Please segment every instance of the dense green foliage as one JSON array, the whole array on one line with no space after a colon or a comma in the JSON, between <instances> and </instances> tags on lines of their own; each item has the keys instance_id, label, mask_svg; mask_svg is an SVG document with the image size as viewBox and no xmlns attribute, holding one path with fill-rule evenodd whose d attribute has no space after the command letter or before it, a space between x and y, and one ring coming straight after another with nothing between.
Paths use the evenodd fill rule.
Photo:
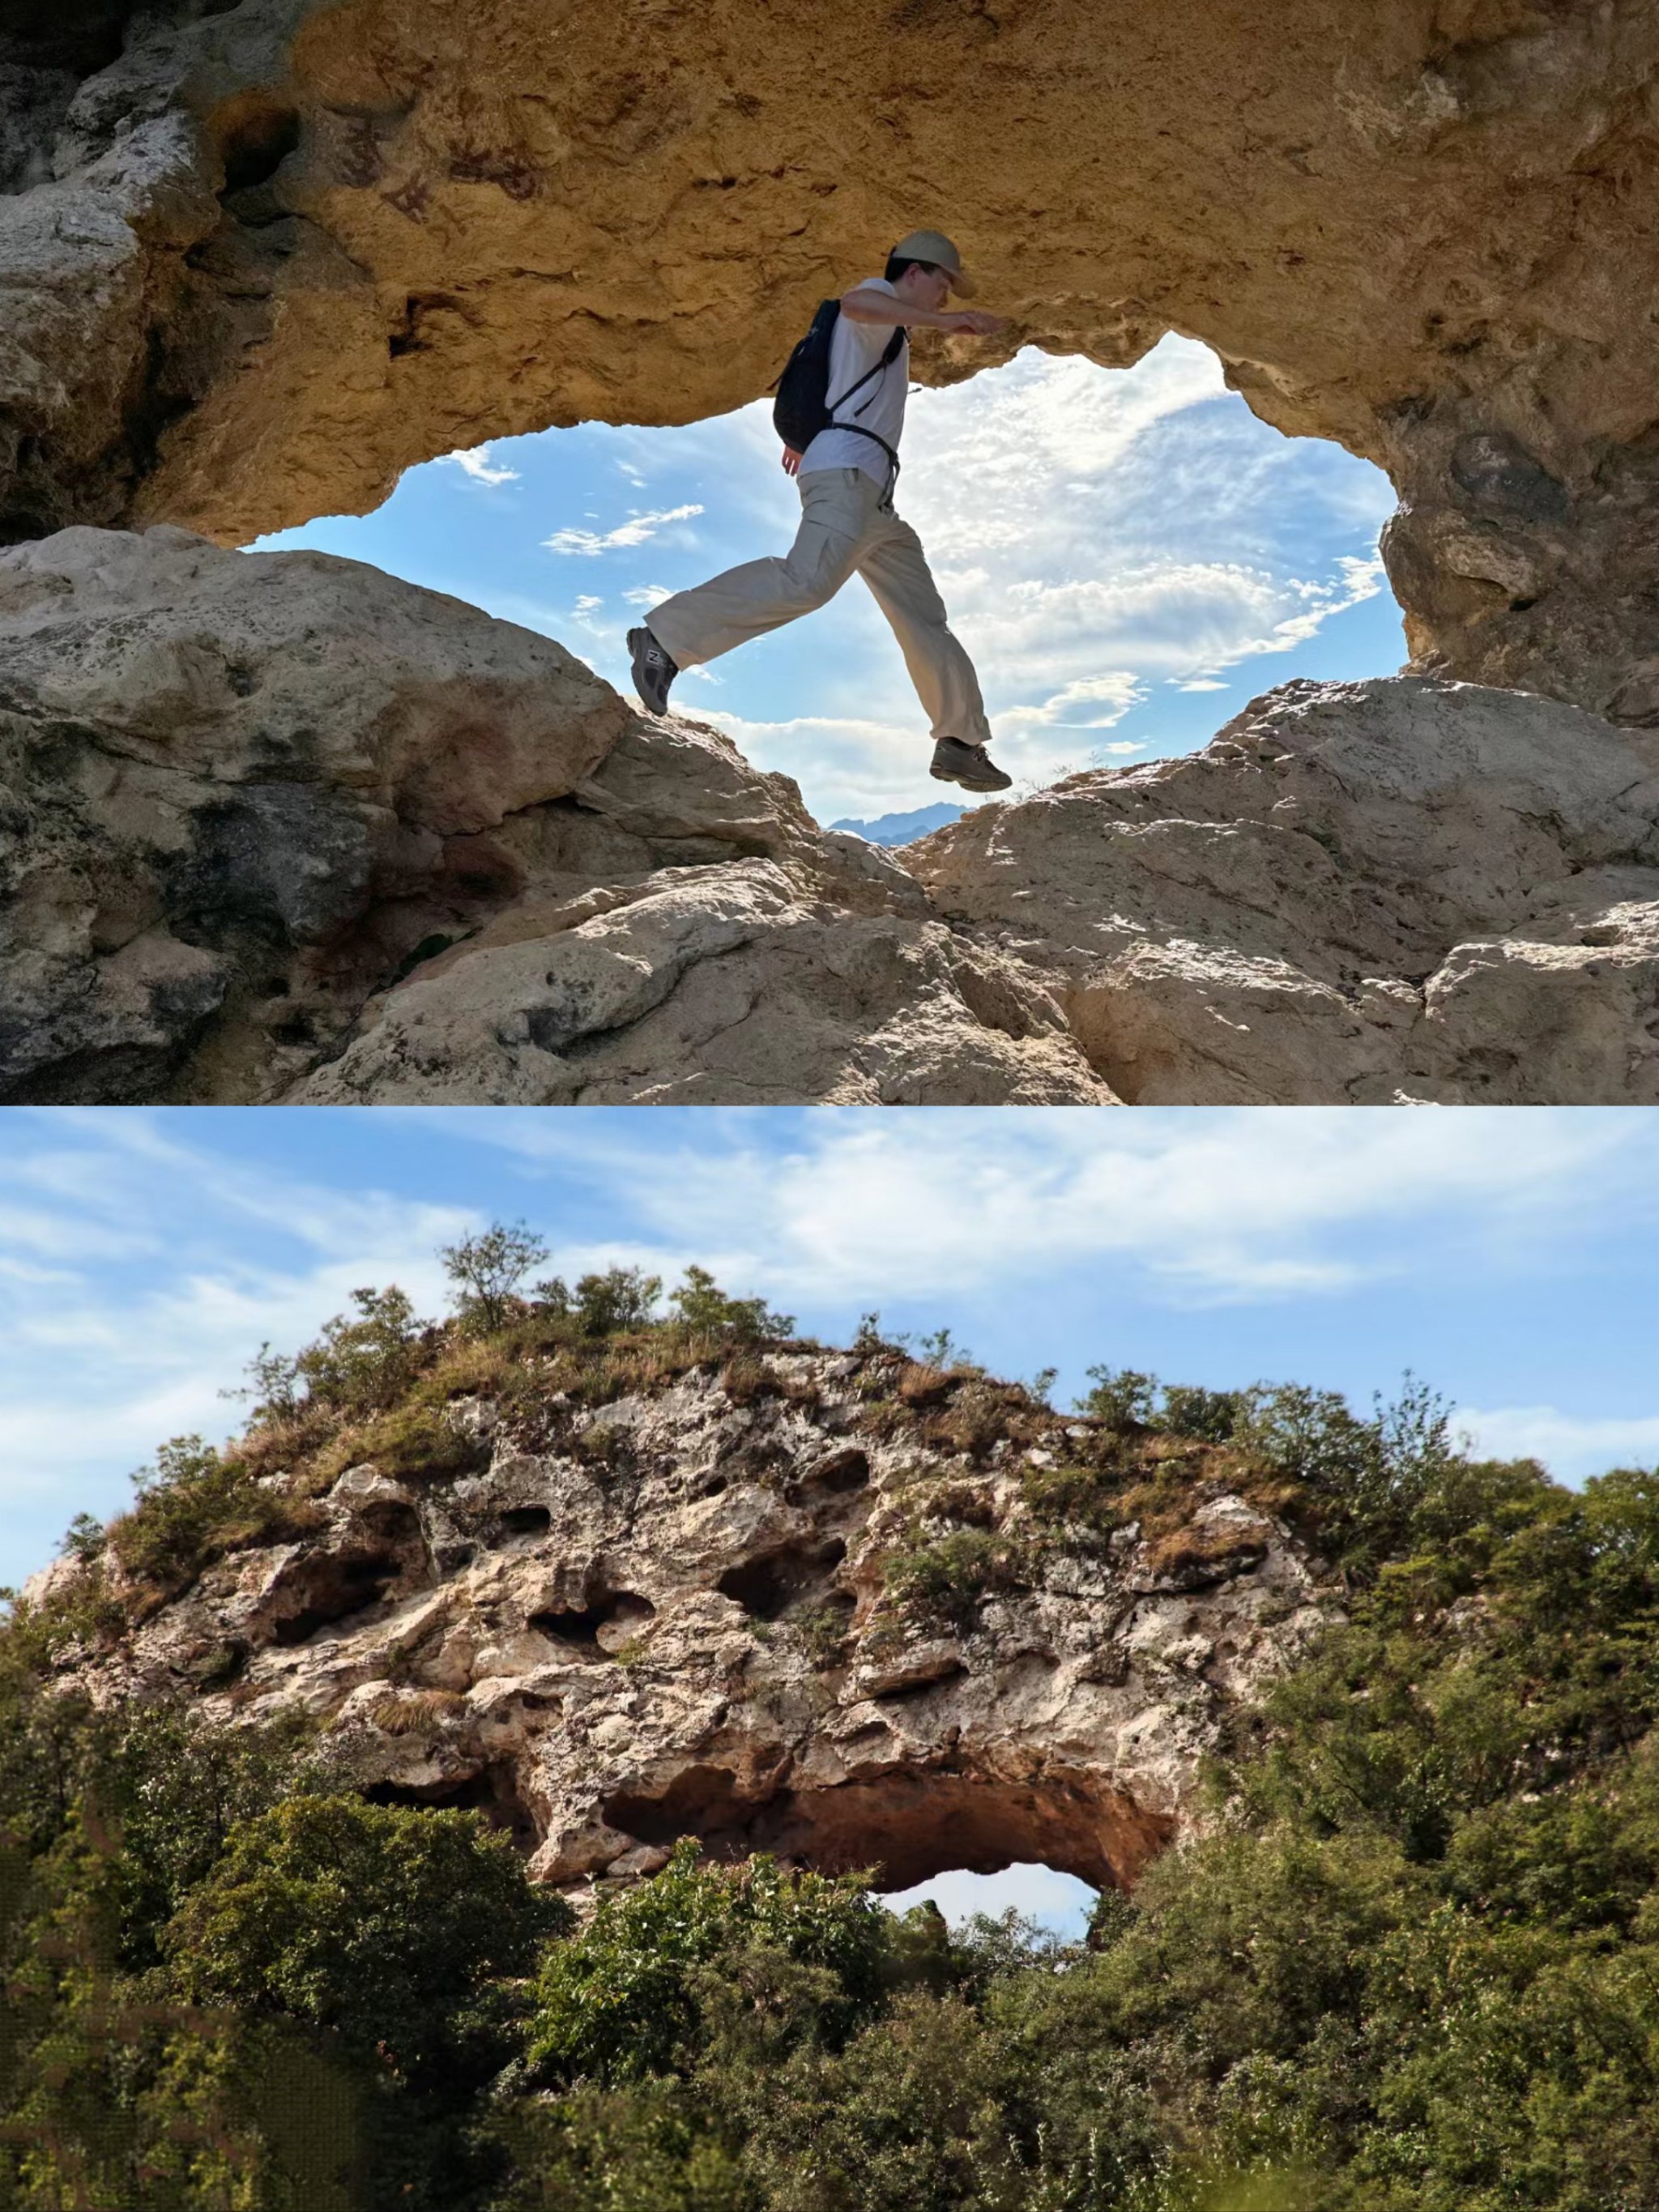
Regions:
<instances>
[{"instance_id":1,"label":"dense green foliage","mask_svg":"<svg viewBox=\"0 0 1659 2212\"><path fill-rule=\"evenodd\" d=\"M223 1551L304 1522L308 1482L372 1449L434 1479L459 1449L444 1408L462 1390L488 1390L532 1438L541 1393L585 1406L714 1361L745 1392L774 1388L755 1349L786 1324L693 1269L669 1301L630 1270L519 1290L542 1250L522 1229L453 1249L456 1321L422 1323L396 1292L367 1292L305 1352L256 1366L254 1428L228 1454L179 1439L138 1480L136 1507L103 1532L79 1516L64 1547L87 1571L39 1607L14 1600L0 1631L0 2212L1659 2212L1659 1475L1625 1470L1571 1492L1530 1464L1471 1462L1420 1389L1369 1416L1296 1386L1213 1393L1102 1368L1066 1450L1031 1470L1015 1541L982 1512L981 1455L1034 1401L928 1344L923 1364L864 1330L871 1422L916 1424L964 1469L951 1494L917 1502L915 1540L894 1555L885 1601L915 1617L970 1626L980 1601L1067 1542L1088 1550L1133 1516L1150 1542L1207 1468L1275 1504L1342 1577L1346 1618L1237 1729L1212 1770L1208 1832L1154 1865L1133 1898L1103 1897L1086 1944L1060 1945L1011 1921L952 1933L928 1910L896 1919L856 1880L709 1864L684 1844L651 1883L607 1896L579 1931L480 1815L365 1803L308 1728L205 1733L182 1704L100 1711L52 1686L65 1653L112 1644L135 1613Z\"/></svg>"}]
</instances>

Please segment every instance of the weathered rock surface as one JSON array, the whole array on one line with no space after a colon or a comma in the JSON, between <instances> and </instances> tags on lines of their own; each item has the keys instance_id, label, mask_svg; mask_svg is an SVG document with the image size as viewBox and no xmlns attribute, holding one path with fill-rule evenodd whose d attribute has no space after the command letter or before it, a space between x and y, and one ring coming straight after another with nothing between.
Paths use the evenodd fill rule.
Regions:
<instances>
[{"instance_id":1,"label":"weathered rock surface","mask_svg":"<svg viewBox=\"0 0 1659 2212\"><path fill-rule=\"evenodd\" d=\"M1198 756L1074 777L1018 805L981 808L902 854L939 908L1031 966L1049 982L1091 1065L1131 1103L1659 1102L1659 741L1542 699L1405 677L1344 686L1294 683L1255 702Z\"/></svg>"},{"instance_id":2,"label":"weathered rock surface","mask_svg":"<svg viewBox=\"0 0 1659 2212\"><path fill-rule=\"evenodd\" d=\"M1077 776L1020 803L990 805L897 854L816 827L788 778L758 774L714 731L641 715L553 641L358 564L311 554L241 556L165 526L142 534L75 529L0 556L0 1095L12 1102L581 1103L1659 1103L1659 738L1540 698L1416 678L1284 688L1255 702L1200 755Z\"/></svg>"},{"instance_id":3,"label":"weathered rock surface","mask_svg":"<svg viewBox=\"0 0 1659 2212\"><path fill-rule=\"evenodd\" d=\"M646 720L556 643L359 564L309 553L243 556L166 526L142 534L72 529L0 558L0 1098L37 1103L264 1099L297 1082L301 1098L556 1102L617 1099L1110 1102L1036 978L951 933L902 868L857 838L819 833L787 779L758 775L715 732Z\"/></svg>"},{"instance_id":4,"label":"weathered rock surface","mask_svg":"<svg viewBox=\"0 0 1659 2212\"><path fill-rule=\"evenodd\" d=\"M1039 1860L1099 1885L1126 1884L1194 1814L1199 1765L1231 1713L1303 1652L1334 1607L1302 1545L1233 1486L1220 1454L1165 1438L1159 1492L1179 1498L1156 1534L1136 1521L1091 1537L1037 1518L1027 1480L1101 1446L1098 1428L1032 1407L1019 1392L915 1368L902 1358L789 1348L705 1367L587 1412L555 1395L533 1443L488 1398L452 1401L447 1419L473 1446L479 1472L436 1485L410 1485L366 1462L343 1473L321 1500L325 1525L297 1542L232 1553L133 1631L118 1655L94 1664L69 1654L64 1673L103 1701L194 1690L204 1720L247 1724L297 1706L323 1719L343 1776L381 1801L483 1807L516 1835L536 1877L562 1886L654 1872L683 1832L726 1855L765 1849L824 1869L879 1863L884 1886L904 1887L943 1870ZM896 1554L960 1528L994 1530L1006 1564L949 1623L896 1605L884 1571Z\"/></svg>"},{"instance_id":5,"label":"weathered rock surface","mask_svg":"<svg viewBox=\"0 0 1659 2212\"><path fill-rule=\"evenodd\" d=\"M1229 0L1091 9L1079 0L848 0L833 9L764 9L747 0L678 10L644 0L600 11L515 0L253 0L207 12L195 0L115 1L0 29L0 532L27 538L74 521L171 520L235 542L283 523L376 504L408 464L496 434L580 421L690 422L762 393L817 298L860 273L913 221L945 221L1012 323L1005 349L1026 342L1123 366L1172 329L1210 343L1254 409L1286 432L1334 437L1389 470L1402 502L1384 550L1421 667L1561 696L1629 724L1658 720L1659 327L1640 305L1659 290L1659 17L1647 1L1285 0L1272 14ZM994 356L981 343L918 347L917 374L948 381Z\"/></svg>"}]
</instances>

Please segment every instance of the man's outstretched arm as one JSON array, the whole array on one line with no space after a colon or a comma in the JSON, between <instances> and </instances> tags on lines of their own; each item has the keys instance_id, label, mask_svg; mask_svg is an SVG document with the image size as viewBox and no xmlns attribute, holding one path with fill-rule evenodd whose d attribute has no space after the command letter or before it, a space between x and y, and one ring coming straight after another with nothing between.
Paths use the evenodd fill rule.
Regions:
<instances>
[{"instance_id":1,"label":"man's outstretched arm","mask_svg":"<svg viewBox=\"0 0 1659 2212\"><path fill-rule=\"evenodd\" d=\"M1006 319L977 309L931 310L912 304L884 291L859 287L844 295L840 301L841 311L852 321L888 326L902 325L988 336L1004 328Z\"/></svg>"}]
</instances>

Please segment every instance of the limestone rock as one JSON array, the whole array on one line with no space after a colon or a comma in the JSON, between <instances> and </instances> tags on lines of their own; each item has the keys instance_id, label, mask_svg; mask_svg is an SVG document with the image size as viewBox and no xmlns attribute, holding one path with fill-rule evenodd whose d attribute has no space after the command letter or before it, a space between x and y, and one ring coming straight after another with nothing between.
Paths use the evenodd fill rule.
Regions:
<instances>
[{"instance_id":1,"label":"limestone rock","mask_svg":"<svg viewBox=\"0 0 1659 2212\"><path fill-rule=\"evenodd\" d=\"M139 535L76 528L0 556L0 894L4 899L0 1097L61 1101L258 1094L278 1068L307 1066L373 986L434 930L453 929L521 880L490 833L572 791L623 733L629 710L557 644L358 564L315 554L239 556L169 526Z\"/></svg>"},{"instance_id":2,"label":"limestone rock","mask_svg":"<svg viewBox=\"0 0 1659 2212\"><path fill-rule=\"evenodd\" d=\"M854 837L819 832L788 779L758 774L714 731L641 717L555 642L360 564L312 554L240 556L166 526L139 534L75 528L0 557L0 1097L48 1103L269 1098L544 1103L633 1099L1111 1103L1038 978L1001 953L959 942L898 861Z\"/></svg>"},{"instance_id":3,"label":"limestone rock","mask_svg":"<svg viewBox=\"0 0 1659 2212\"><path fill-rule=\"evenodd\" d=\"M712 867L664 870L562 930L556 916L537 915L538 933L518 943L493 941L520 927L515 915L417 973L367 1010L361 1033L348 1050L287 1094L295 1103L1114 1103L1112 1092L1089 1069L1038 979L1018 963L958 943L941 923L890 915L863 917L810 900L776 862L752 860Z\"/></svg>"},{"instance_id":4,"label":"limestone rock","mask_svg":"<svg viewBox=\"0 0 1659 2212\"><path fill-rule=\"evenodd\" d=\"M297 0L17 12L0 37L0 533L15 539L76 522L175 521L230 543L317 514L374 506L407 465L494 435L591 419L684 423L762 394L819 297L867 271L910 221L945 221L1012 326L996 347L954 339L917 347L917 375L949 382L1024 343L1127 365L1172 328L1211 343L1253 409L1288 433L1334 437L1389 470L1402 501L1385 550L1420 666L1567 698L1630 724L1659 720L1659 593L1652 559L1659 483L1653 426L1659 331L1637 303L1659 289L1659 18L1646 0L1554 8L1540 0L1285 0L1272 13L1198 0L1115 10L1107 31L1083 0L1025 0L1014 9L850 0L827 15L721 0L696 9L562 9L554 39L539 0Z\"/></svg>"},{"instance_id":5,"label":"limestone rock","mask_svg":"<svg viewBox=\"0 0 1659 2212\"><path fill-rule=\"evenodd\" d=\"M1255 702L1200 755L1074 777L1018 805L981 807L902 854L939 911L1048 975L1091 1062L1122 1098L1137 1103L1659 1103L1659 746L1545 699L1407 677L1354 685L1291 684Z\"/></svg>"},{"instance_id":6,"label":"limestone rock","mask_svg":"<svg viewBox=\"0 0 1659 2212\"><path fill-rule=\"evenodd\" d=\"M298 1541L231 1553L158 1608L104 1658L67 1653L63 1673L103 1702L191 1689L205 1719L240 1726L297 1707L321 1717L341 1777L385 1802L478 1806L515 1835L537 1878L574 1889L654 1871L679 1833L696 1834L718 1855L765 1849L825 1869L878 1864L884 1885L898 1888L946 1869L1041 1860L1098 1884L1126 1883L1197 1814L1199 1765L1231 1714L1304 1651L1335 1607L1306 1547L1212 1464L1207 1447L1163 1440L1182 1499L1167 1526L1083 1533L1039 1519L1022 1471L1088 1451L1095 1427L971 1374L927 1376L890 1350L860 1356L776 1345L729 1364L706 1364L590 1411L557 1401L539 1406L526 1432L482 1405L473 1426L489 1439L488 1468L448 1482L393 1480L368 1464L341 1475L321 1501L325 1524ZM962 1526L993 1527L1017 1564L939 1620L909 1613L893 1597L890 1566L917 1547Z\"/></svg>"},{"instance_id":7,"label":"limestone rock","mask_svg":"<svg viewBox=\"0 0 1659 2212\"><path fill-rule=\"evenodd\" d=\"M1417 678L1285 687L1255 702L1200 755L1076 777L1016 804L991 804L898 853L816 827L789 779L759 773L716 731L640 714L554 642L358 564L311 554L240 556L164 526L140 534L76 528L0 556L0 1098L40 1103L268 1099L368 1103L1659 1103L1659 739L1541 698Z\"/></svg>"}]
</instances>

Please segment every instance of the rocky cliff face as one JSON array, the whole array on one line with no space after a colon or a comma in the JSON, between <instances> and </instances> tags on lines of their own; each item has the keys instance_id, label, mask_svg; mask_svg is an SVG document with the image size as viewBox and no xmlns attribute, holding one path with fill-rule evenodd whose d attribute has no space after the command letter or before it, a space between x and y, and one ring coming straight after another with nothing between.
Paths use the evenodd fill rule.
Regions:
<instances>
[{"instance_id":1,"label":"rocky cliff face","mask_svg":"<svg viewBox=\"0 0 1659 2212\"><path fill-rule=\"evenodd\" d=\"M1078 776L1021 803L989 805L896 854L816 827L787 778L757 773L712 730L640 714L556 643L358 564L311 554L241 556L167 526L140 534L75 528L0 556L0 1099L15 1102L653 1103L1659 1103L1659 739L1546 700L1424 678L1287 687L1255 702L1200 756Z\"/></svg>"},{"instance_id":2,"label":"rocky cliff face","mask_svg":"<svg viewBox=\"0 0 1659 2212\"><path fill-rule=\"evenodd\" d=\"M682 1833L726 1856L762 1848L826 1870L878 1863L889 1887L948 1870L1040 1860L1098 1885L1124 1884L1194 1816L1199 1764L1231 1714L1302 1651L1332 1608L1312 1562L1241 1456L1173 1436L1122 1437L970 1372L940 1372L887 1349L852 1355L776 1345L655 1375L598 1405L538 1378L532 1354L512 1382L456 1394L417 1452L404 1425L333 1478L276 1467L264 1482L308 1495L312 1528L292 1542L233 1552L167 1601L151 1593L118 1655L61 1662L100 1701L193 1691L204 1719L236 1726L299 1707L322 1719L343 1774L380 1802L481 1807L516 1836L538 1879L570 1887L654 1872ZM78 1571L60 1561L25 1590L37 1599Z\"/></svg>"},{"instance_id":3,"label":"rocky cliff face","mask_svg":"<svg viewBox=\"0 0 1659 2212\"><path fill-rule=\"evenodd\" d=\"M1644 0L1561 6L1538 0L1288 0L1267 15L1236 0L1086 8L1078 0L864 0L781 11L732 0L685 10L636 0L605 12L534 0L480 0L462 16L438 0L243 0L228 9L106 0L59 23L1 29L0 526L14 540L77 522L173 521L230 543L314 514L374 505L407 465L492 435L584 420L689 422L763 392L816 299L860 273L913 221L945 221L1023 342L1126 365L1171 329L1206 340L1255 410L1287 432L1333 437L1388 469L1402 498L1386 554L1423 668L1552 694L1630 724L1659 720L1655 324L1640 307L1659 283L1659 21ZM990 358L981 344L918 348L918 374L947 381Z\"/></svg>"}]
</instances>

